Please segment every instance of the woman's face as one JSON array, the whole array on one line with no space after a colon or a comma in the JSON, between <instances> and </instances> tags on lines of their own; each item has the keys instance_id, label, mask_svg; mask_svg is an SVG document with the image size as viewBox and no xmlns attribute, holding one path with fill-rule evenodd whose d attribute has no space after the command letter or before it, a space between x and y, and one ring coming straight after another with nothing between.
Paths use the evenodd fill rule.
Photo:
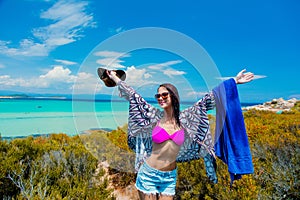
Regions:
<instances>
[{"instance_id":1,"label":"woman's face","mask_svg":"<svg viewBox=\"0 0 300 200\"><path fill-rule=\"evenodd\" d=\"M155 96L161 108L165 109L172 106L171 97L168 91L165 87L161 87L158 89L158 93Z\"/></svg>"}]
</instances>

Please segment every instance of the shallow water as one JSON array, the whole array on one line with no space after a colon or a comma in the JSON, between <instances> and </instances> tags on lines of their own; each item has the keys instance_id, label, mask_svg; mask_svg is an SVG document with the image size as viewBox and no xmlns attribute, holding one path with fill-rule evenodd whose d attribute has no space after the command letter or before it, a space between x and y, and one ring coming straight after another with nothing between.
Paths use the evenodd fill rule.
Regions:
<instances>
[{"instance_id":1,"label":"shallow water","mask_svg":"<svg viewBox=\"0 0 300 200\"><path fill-rule=\"evenodd\" d=\"M104 102L82 101L75 102L62 100L28 100L24 99L22 100L9 99L0 101L0 132L2 137L26 136L34 134L65 133L69 135L75 135L90 129L101 129L105 128L110 129L114 129L125 124L127 120L128 114L127 110L128 106L128 102Z\"/></svg>"},{"instance_id":2,"label":"shallow water","mask_svg":"<svg viewBox=\"0 0 300 200\"><path fill-rule=\"evenodd\" d=\"M128 115L128 102L122 101L79 101L47 99L0 99L0 133L2 137L15 137L37 134L65 133L69 135L74 135L79 134L87 130L96 129L114 129L127 123ZM181 105L181 109L184 109L192 104L187 103ZM213 114L214 110L210 113Z\"/></svg>"}]
</instances>

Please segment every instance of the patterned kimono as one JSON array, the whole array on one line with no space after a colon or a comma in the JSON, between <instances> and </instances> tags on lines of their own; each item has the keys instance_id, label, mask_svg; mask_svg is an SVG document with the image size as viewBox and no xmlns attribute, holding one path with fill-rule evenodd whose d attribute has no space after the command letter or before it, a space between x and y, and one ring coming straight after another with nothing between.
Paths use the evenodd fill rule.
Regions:
<instances>
[{"instance_id":1,"label":"patterned kimono","mask_svg":"<svg viewBox=\"0 0 300 200\"><path fill-rule=\"evenodd\" d=\"M213 183L217 183L216 168L216 163L214 151L214 145L211 133L209 127L209 120L207 115L207 111L214 108L215 102L213 93L206 94L206 95L192 106L180 112L180 121L185 133L185 141L183 145L182 144L176 159L177 162L185 162L201 158L201 156L204 160L207 176ZM121 80L118 84L119 95L129 101L128 137L128 146L136 153L135 170L138 171L143 162L151 155L152 149L152 131L157 122L162 118L163 112L148 103L131 87Z\"/></svg>"}]
</instances>

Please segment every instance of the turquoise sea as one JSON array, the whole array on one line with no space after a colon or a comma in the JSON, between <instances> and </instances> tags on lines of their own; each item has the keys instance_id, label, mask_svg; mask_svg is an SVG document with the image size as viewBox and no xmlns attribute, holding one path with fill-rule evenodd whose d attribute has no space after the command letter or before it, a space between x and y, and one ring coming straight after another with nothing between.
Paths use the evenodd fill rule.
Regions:
<instances>
[{"instance_id":1,"label":"turquoise sea","mask_svg":"<svg viewBox=\"0 0 300 200\"><path fill-rule=\"evenodd\" d=\"M128 112L128 102L92 101L77 101L67 100L45 99L0 99L0 133L2 137L7 137L26 136L36 134L65 133L69 135L75 135L91 129L114 129L119 126L123 126L127 121Z\"/></svg>"},{"instance_id":2,"label":"turquoise sea","mask_svg":"<svg viewBox=\"0 0 300 200\"><path fill-rule=\"evenodd\" d=\"M119 126L122 126L127 123L128 113L128 102L122 101L73 101L69 99L42 99L35 98L29 99L27 98L21 99L15 98L17 99L0 99L0 133L3 138L10 137L16 137L42 134L61 133L65 133L69 135L74 135L82 133L87 130L98 129L115 129ZM180 107L183 109L191 104L184 104Z\"/></svg>"},{"instance_id":3,"label":"turquoise sea","mask_svg":"<svg viewBox=\"0 0 300 200\"><path fill-rule=\"evenodd\" d=\"M28 98L18 99L19 98L11 99L0 99L0 133L2 138L13 137L22 137L32 135L59 133L64 133L70 135L80 134L88 130L99 129L107 129L112 130L127 123L128 115L128 102L124 101L112 101L106 100L88 101L65 99ZM191 103L181 103L181 110L193 104ZM151 105L157 106L155 102ZM214 114L214 110L209 113Z\"/></svg>"}]
</instances>

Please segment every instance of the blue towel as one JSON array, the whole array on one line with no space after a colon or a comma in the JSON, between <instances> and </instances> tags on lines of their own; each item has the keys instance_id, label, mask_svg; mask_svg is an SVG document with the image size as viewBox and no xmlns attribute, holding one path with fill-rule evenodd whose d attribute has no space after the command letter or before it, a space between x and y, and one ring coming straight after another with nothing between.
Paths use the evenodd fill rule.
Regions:
<instances>
[{"instance_id":1,"label":"blue towel","mask_svg":"<svg viewBox=\"0 0 300 200\"><path fill-rule=\"evenodd\" d=\"M214 95L216 103L216 121L215 144L215 148L216 154L223 162L227 164L229 173L230 173L231 183L232 184L234 180L240 179L243 174L250 174L254 172L251 153L245 127L244 120L242 112L236 84L234 79L230 79L225 81L221 84L215 88L213 90Z\"/></svg>"}]
</instances>

